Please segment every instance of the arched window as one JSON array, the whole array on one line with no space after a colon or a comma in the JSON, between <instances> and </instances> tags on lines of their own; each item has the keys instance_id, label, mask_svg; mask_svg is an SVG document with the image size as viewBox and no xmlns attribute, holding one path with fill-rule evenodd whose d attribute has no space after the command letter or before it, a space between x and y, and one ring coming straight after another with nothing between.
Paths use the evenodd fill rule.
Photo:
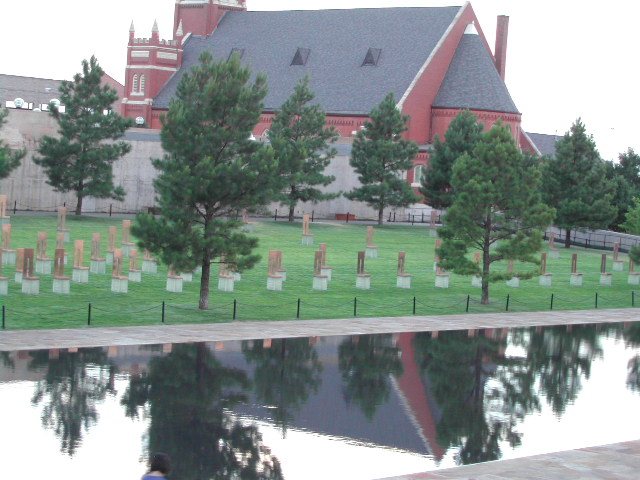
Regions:
<instances>
[{"instance_id":1,"label":"arched window","mask_svg":"<svg viewBox=\"0 0 640 480\"><path fill-rule=\"evenodd\" d=\"M131 93L135 94L138 90L138 75L134 73L132 81L132 86Z\"/></svg>"},{"instance_id":2,"label":"arched window","mask_svg":"<svg viewBox=\"0 0 640 480\"><path fill-rule=\"evenodd\" d=\"M145 90L145 75L141 75L140 80L140 88L139 92L142 94L144 94Z\"/></svg>"},{"instance_id":3,"label":"arched window","mask_svg":"<svg viewBox=\"0 0 640 480\"><path fill-rule=\"evenodd\" d=\"M422 183L424 179L425 171L425 165L415 165L414 168L414 172L412 186L416 187L421 186Z\"/></svg>"}]
</instances>

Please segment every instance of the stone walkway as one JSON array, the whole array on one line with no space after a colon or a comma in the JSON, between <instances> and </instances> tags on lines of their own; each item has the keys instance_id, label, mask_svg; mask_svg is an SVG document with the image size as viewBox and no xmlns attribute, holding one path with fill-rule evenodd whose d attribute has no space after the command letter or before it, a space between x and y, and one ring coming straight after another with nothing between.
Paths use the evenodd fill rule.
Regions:
<instances>
[{"instance_id":1,"label":"stone walkway","mask_svg":"<svg viewBox=\"0 0 640 480\"><path fill-rule=\"evenodd\" d=\"M442 316L390 317L268 322L243 322L197 325L160 325L136 327L88 328L76 329L0 331L0 351L120 345L155 344L209 341L382 333L533 326L565 325L570 324L630 322L640 320L640 310L632 309L561 311L545 312L450 315ZM635 480L640 478L640 440L629 442L468 466L396 477L387 480L417 480L438 479L461 480L582 480L591 479L614 480Z\"/></svg>"},{"instance_id":2,"label":"stone walkway","mask_svg":"<svg viewBox=\"0 0 640 480\"><path fill-rule=\"evenodd\" d=\"M258 322L238 322L218 324L180 325L161 325L130 327L89 327L77 329L29 330L0 330L0 351L59 348L174 343L272 338L388 333L416 331L452 330L528 326L543 326L563 324L608 323L635 321L640 320L640 309L613 309L607 310L554 311L550 312L477 314L431 316L360 318Z\"/></svg>"},{"instance_id":3,"label":"stone walkway","mask_svg":"<svg viewBox=\"0 0 640 480\"><path fill-rule=\"evenodd\" d=\"M640 440L615 444L560 452L517 459L499 461L390 478L383 480L429 480L433 479L450 480L583 480L591 479L612 480L637 480L640 476Z\"/></svg>"}]
</instances>

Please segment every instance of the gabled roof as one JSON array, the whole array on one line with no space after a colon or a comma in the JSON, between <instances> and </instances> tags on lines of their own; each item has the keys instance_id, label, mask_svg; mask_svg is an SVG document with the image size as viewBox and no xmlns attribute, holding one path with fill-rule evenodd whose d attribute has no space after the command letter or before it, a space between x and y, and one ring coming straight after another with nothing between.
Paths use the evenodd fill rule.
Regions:
<instances>
[{"instance_id":1,"label":"gabled roof","mask_svg":"<svg viewBox=\"0 0 640 480\"><path fill-rule=\"evenodd\" d=\"M556 142L564 137L561 136L545 134L533 133L526 132L526 134L538 150L542 155L548 155L555 158L556 152Z\"/></svg>"},{"instance_id":2,"label":"gabled roof","mask_svg":"<svg viewBox=\"0 0 640 480\"><path fill-rule=\"evenodd\" d=\"M154 108L167 108L183 72L198 63L199 54L204 50L210 50L216 59L227 59L232 48L245 49L242 61L250 64L254 72L260 71L267 74L269 91L265 101L265 110L278 109L292 93L297 82L305 75L310 75L310 85L318 101L328 113L367 114L390 92L394 93L397 100L401 98L462 7L434 7L429 8L394 8L335 10L262 12L227 11L214 33L207 37L191 36L185 44L182 69L173 76L154 100ZM290 66L299 47L311 50L305 66ZM376 66L362 66L369 49L380 49Z\"/></svg>"},{"instance_id":3,"label":"gabled roof","mask_svg":"<svg viewBox=\"0 0 640 480\"><path fill-rule=\"evenodd\" d=\"M520 113L514 103L503 80L498 73L492 58L480 36L476 34L465 33L459 43L452 61L438 93L433 104L434 107L478 110L511 113Z\"/></svg>"}]
</instances>

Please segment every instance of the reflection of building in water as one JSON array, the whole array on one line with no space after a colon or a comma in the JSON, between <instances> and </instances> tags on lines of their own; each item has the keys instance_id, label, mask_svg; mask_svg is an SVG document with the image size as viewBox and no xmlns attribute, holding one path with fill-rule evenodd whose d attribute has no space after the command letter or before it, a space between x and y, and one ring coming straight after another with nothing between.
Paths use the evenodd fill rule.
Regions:
<instances>
[{"instance_id":1,"label":"reflection of building in water","mask_svg":"<svg viewBox=\"0 0 640 480\"><path fill-rule=\"evenodd\" d=\"M115 366L118 374L139 374L147 371L149 361L154 357L163 355L163 345L133 345L131 346L120 346L102 347L108 358L111 365ZM5 362L0 357L0 382L25 381L36 381L44 379L47 373L47 369L44 365L33 369L32 362L32 354L36 351L21 350L23 351L0 352L5 355ZM61 353L70 352L78 349L49 349L48 354L50 359L58 359Z\"/></svg>"}]
</instances>

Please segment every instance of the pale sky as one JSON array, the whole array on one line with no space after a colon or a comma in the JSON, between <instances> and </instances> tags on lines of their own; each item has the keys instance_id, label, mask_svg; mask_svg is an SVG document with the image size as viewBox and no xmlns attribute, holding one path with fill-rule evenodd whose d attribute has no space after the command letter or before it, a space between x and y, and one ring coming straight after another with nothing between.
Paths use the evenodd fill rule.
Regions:
<instances>
[{"instance_id":1,"label":"pale sky","mask_svg":"<svg viewBox=\"0 0 640 480\"><path fill-rule=\"evenodd\" d=\"M489 43L493 49L497 16L502 14L510 16L506 79L507 85L516 105L523 115L522 120L524 131L553 134L564 134L576 118L581 117L605 159L614 159L629 147L640 150L640 97L637 86L640 70L637 59L640 2L632 0L610 0L606 2L567 0L539 0L526 2L513 0L476 0L471 3ZM69 80L80 68L81 60L95 54L103 68L113 77L123 82L129 26L134 21L137 36L150 36L154 18L158 21L161 38L171 38L175 0L112 0L105 2L86 0L0 0L0 73ZM303 3L290 0L247 0L248 10L266 10L463 5L461 0L308 0Z\"/></svg>"}]
</instances>

